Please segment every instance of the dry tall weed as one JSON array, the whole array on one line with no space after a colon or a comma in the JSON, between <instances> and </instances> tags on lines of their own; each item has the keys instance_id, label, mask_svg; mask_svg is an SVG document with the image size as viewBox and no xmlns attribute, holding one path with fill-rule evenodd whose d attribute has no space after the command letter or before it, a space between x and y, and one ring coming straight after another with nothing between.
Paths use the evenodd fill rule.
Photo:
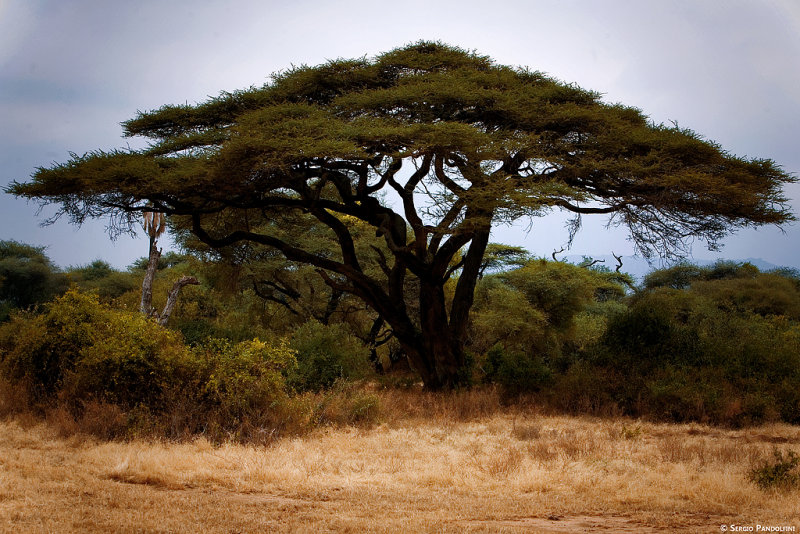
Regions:
<instances>
[{"instance_id":1,"label":"dry tall weed","mask_svg":"<svg viewBox=\"0 0 800 534\"><path fill-rule=\"evenodd\" d=\"M760 490L746 478L755 460L769 456L776 443L800 443L800 427L777 425L733 431L695 425L665 425L627 420L562 417L539 414L536 410L502 407L492 392L467 392L450 397L407 391L375 392L381 400L383 423L370 427L323 427L304 435L277 439L263 446L226 443L216 446L203 437L178 443L138 441L108 442L74 436L66 438L47 424L24 429L12 419L0 424L0 524L5 531L62 532L141 531L151 532L318 531L554 532L589 530L626 531L719 531L719 525L793 525L800 530L800 495L797 491L775 494Z\"/></svg>"}]
</instances>

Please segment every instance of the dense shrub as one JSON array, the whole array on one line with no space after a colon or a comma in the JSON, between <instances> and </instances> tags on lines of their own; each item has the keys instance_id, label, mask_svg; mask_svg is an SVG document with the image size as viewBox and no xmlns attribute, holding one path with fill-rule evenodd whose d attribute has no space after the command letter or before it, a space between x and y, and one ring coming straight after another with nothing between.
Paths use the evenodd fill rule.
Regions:
<instances>
[{"instance_id":1,"label":"dense shrub","mask_svg":"<svg viewBox=\"0 0 800 534\"><path fill-rule=\"evenodd\" d=\"M527 262L520 268L484 277L476 288L468 348L474 355L485 381L497 384L505 397L550 390L559 377L575 363L574 354L594 346L604 334L609 318L626 309L622 301L629 276L605 269L537 259Z\"/></svg>"},{"instance_id":2,"label":"dense shrub","mask_svg":"<svg viewBox=\"0 0 800 534\"><path fill-rule=\"evenodd\" d=\"M776 448L773 451L773 458L763 460L751 469L748 475L749 479L763 490L780 490L787 491L800 487L800 455L791 450L784 452Z\"/></svg>"},{"instance_id":3,"label":"dense shrub","mask_svg":"<svg viewBox=\"0 0 800 534\"><path fill-rule=\"evenodd\" d=\"M295 367L294 351L281 343L272 345L256 340L233 343L226 340L210 339L200 346L189 349L178 334L137 313L117 310L100 303L97 296L71 290L50 304L41 315L19 314L0 328L0 380L25 389L25 398L37 400L35 409L66 409L81 421L98 418L85 416L86 409L114 413L115 425L133 433L154 431L173 436L188 432L208 432L216 438L238 436L258 428L278 428L300 416L290 413L285 376Z\"/></svg>"},{"instance_id":4,"label":"dense shrub","mask_svg":"<svg viewBox=\"0 0 800 534\"><path fill-rule=\"evenodd\" d=\"M468 348L475 354L486 381L498 383L505 395L515 395L528 392L535 392L550 387L556 375L565 372L572 362L571 353L586 349L596 343L603 335L609 318L626 308L620 301L625 294L624 284L629 281L627 275L600 269L539 259L528 262L520 268L483 278L477 286Z\"/></svg>"},{"instance_id":5,"label":"dense shrub","mask_svg":"<svg viewBox=\"0 0 800 534\"><path fill-rule=\"evenodd\" d=\"M578 352L587 350L602 339L606 332L609 321L626 311L628 306L617 300L607 300L591 302L587 304L583 311L576 315L573 320L573 329L571 335L565 341L570 352Z\"/></svg>"},{"instance_id":6,"label":"dense shrub","mask_svg":"<svg viewBox=\"0 0 800 534\"><path fill-rule=\"evenodd\" d=\"M186 355L181 337L136 314L117 311L99 303L98 296L71 290L48 305L42 315L20 314L0 329L0 370L7 379L28 383L35 394L44 400L50 400L58 394L65 398L76 402L93 398L128 406L143 402L152 403L158 402L160 392L173 374L170 370Z\"/></svg>"},{"instance_id":7,"label":"dense shrub","mask_svg":"<svg viewBox=\"0 0 800 534\"><path fill-rule=\"evenodd\" d=\"M131 273L118 271L105 261L96 260L86 265L72 267L67 270L66 274L70 281L78 286L84 291L98 294L103 302L107 302L119 297L127 292L136 291L138 295L141 288L141 278Z\"/></svg>"},{"instance_id":8,"label":"dense shrub","mask_svg":"<svg viewBox=\"0 0 800 534\"><path fill-rule=\"evenodd\" d=\"M695 282L711 280L742 279L755 277L760 271L750 263L739 263L721 260L710 266L700 266L686 262L682 262L667 268L654 270L644 278L644 285L645 289L666 288L677 289L681 290L690 288Z\"/></svg>"},{"instance_id":9,"label":"dense shrub","mask_svg":"<svg viewBox=\"0 0 800 534\"><path fill-rule=\"evenodd\" d=\"M687 320L705 304L692 295L677 290L667 289L660 289L634 299L627 310L611 317L603 341L606 356L612 356L612 363L619 364L626 368L632 365L644 371L650 371L652 367L673 363L689 363L698 354L694 347L698 340L697 326Z\"/></svg>"},{"instance_id":10,"label":"dense shrub","mask_svg":"<svg viewBox=\"0 0 800 534\"><path fill-rule=\"evenodd\" d=\"M567 263L535 260L521 268L498 275L501 280L509 286L521 292L533 307L545 314L549 326L558 330L565 330L570 327L573 317L582 310L587 303L592 300L599 281L596 272Z\"/></svg>"},{"instance_id":11,"label":"dense shrub","mask_svg":"<svg viewBox=\"0 0 800 534\"><path fill-rule=\"evenodd\" d=\"M696 282L689 291L661 288L638 295L626 311L613 317L600 343L583 354L590 364L600 369L625 371L625 382L608 385L623 410L633 415L646 415L669 420L699 420L736 426L780 419L791 423L800 420L800 325L787 316L760 315L757 310L766 303L783 303L782 297L751 299L747 294L765 295L762 285L751 286L767 279L755 278L723 278L713 281ZM732 284L743 284L738 291L731 290ZM726 305L736 299L738 306Z\"/></svg>"},{"instance_id":12,"label":"dense shrub","mask_svg":"<svg viewBox=\"0 0 800 534\"><path fill-rule=\"evenodd\" d=\"M12 309L25 309L48 301L56 295L66 290L66 279L56 268L45 254L43 247L36 247L13 241L0 241L0 322L7 320Z\"/></svg>"},{"instance_id":13,"label":"dense shrub","mask_svg":"<svg viewBox=\"0 0 800 534\"><path fill-rule=\"evenodd\" d=\"M62 384L65 374L73 369L84 347L90 345L93 327L104 323L106 313L94 297L72 290L47 306L45 313L39 316L28 313L13 316L10 322L0 327L0 372L10 380L29 383L33 394L48 399L53 397Z\"/></svg>"},{"instance_id":14,"label":"dense shrub","mask_svg":"<svg viewBox=\"0 0 800 534\"><path fill-rule=\"evenodd\" d=\"M800 320L800 288L794 280L777 274L762 273L751 277L722 279L710 281L702 281L695 283L692 287L692 292L704 296L713 302L719 308L738 313L746 313L750 312L764 316L784 316L794 320Z\"/></svg>"},{"instance_id":15,"label":"dense shrub","mask_svg":"<svg viewBox=\"0 0 800 534\"><path fill-rule=\"evenodd\" d=\"M309 390L316 391L331 387L338 379L353 380L364 378L373 371L369 360L369 349L357 338L348 332L345 326L340 324L324 325L316 321L309 321L295 330L290 339L290 345L297 353L297 367L289 375L289 383L298 390L303 391Z\"/></svg>"},{"instance_id":16,"label":"dense shrub","mask_svg":"<svg viewBox=\"0 0 800 534\"><path fill-rule=\"evenodd\" d=\"M86 343L66 369L59 395L73 403L93 399L117 405L127 410L141 404L158 411L164 408L164 393L171 388L178 387L182 368L189 362L189 355L179 334L160 327L153 321L139 314L105 310L101 323L93 323Z\"/></svg>"},{"instance_id":17,"label":"dense shrub","mask_svg":"<svg viewBox=\"0 0 800 534\"><path fill-rule=\"evenodd\" d=\"M553 378L553 372L542 357L516 350L506 351L499 344L488 351L485 366L485 373L486 379L499 385L504 397L513 397L525 393L536 392L551 385Z\"/></svg>"},{"instance_id":18,"label":"dense shrub","mask_svg":"<svg viewBox=\"0 0 800 534\"><path fill-rule=\"evenodd\" d=\"M546 335L548 323L547 318L543 311L537 309L528 301L523 293L505 284L495 277L481 280L476 291L475 308L471 316L472 324L470 335L470 349L479 354L485 353L492 347L498 344L507 349L529 352L536 350Z\"/></svg>"},{"instance_id":19,"label":"dense shrub","mask_svg":"<svg viewBox=\"0 0 800 534\"><path fill-rule=\"evenodd\" d=\"M295 351L282 342L274 346L256 339L235 344L221 339L208 339L205 344L194 349L190 363L190 378L187 382L196 381L199 386L199 396L208 407L234 424L248 418L258 417L259 411L269 412L287 399L285 375L296 367Z\"/></svg>"}]
</instances>

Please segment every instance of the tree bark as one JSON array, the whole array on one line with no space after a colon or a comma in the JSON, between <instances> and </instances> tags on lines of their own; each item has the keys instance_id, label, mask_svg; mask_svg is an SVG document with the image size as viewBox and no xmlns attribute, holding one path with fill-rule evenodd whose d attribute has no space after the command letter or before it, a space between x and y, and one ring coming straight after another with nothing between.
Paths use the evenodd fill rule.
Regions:
<instances>
[{"instance_id":1,"label":"tree bark","mask_svg":"<svg viewBox=\"0 0 800 534\"><path fill-rule=\"evenodd\" d=\"M464 342L456 336L448 317L443 284L422 281L420 289L420 317L421 339L423 357L432 364L432 376L424 381L426 388L434 390L443 389L451 389L461 385L465 361L462 347Z\"/></svg>"},{"instance_id":2,"label":"tree bark","mask_svg":"<svg viewBox=\"0 0 800 534\"><path fill-rule=\"evenodd\" d=\"M162 312L158 317L158 323L162 326L166 326L177 302L181 289L187 285L199 285L198 280L192 276L183 276L175 282L169 294L164 308Z\"/></svg>"},{"instance_id":3,"label":"tree bark","mask_svg":"<svg viewBox=\"0 0 800 534\"><path fill-rule=\"evenodd\" d=\"M161 252L156 245L156 238L150 235L149 246L149 258L142 286L142 291L140 303L140 312L147 316L152 316L153 312L152 301L152 286L161 254Z\"/></svg>"},{"instance_id":4,"label":"tree bark","mask_svg":"<svg viewBox=\"0 0 800 534\"><path fill-rule=\"evenodd\" d=\"M328 325L331 317L336 310L342 297L344 293L341 289L331 288L331 294L329 299L325 310L320 320L321 324Z\"/></svg>"}]
</instances>

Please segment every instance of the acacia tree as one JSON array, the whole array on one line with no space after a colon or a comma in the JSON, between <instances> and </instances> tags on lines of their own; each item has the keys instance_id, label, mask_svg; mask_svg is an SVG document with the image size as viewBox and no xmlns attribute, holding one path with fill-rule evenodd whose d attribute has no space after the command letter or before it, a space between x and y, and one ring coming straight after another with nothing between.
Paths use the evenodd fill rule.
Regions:
<instances>
[{"instance_id":1,"label":"acacia tree","mask_svg":"<svg viewBox=\"0 0 800 534\"><path fill-rule=\"evenodd\" d=\"M610 214L610 224L626 225L640 254L681 252L686 237L701 237L712 246L730 230L751 225L776 224L792 219L781 187L794 179L769 160L738 158L689 130L653 124L637 109L601 102L600 95L528 70L497 65L489 58L438 43L420 42L370 59L336 60L317 67L300 66L276 75L265 86L223 94L198 105L169 105L139 115L123 124L125 136L144 136L152 142L147 150L91 153L35 172L30 183L12 183L10 193L60 205L59 213L80 224L88 217L110 215L134 222L136 212L155 210L181 218L197 237L214 248L248 240L281 251L288 259L316 266L329 286L358 296L389 324L428 389L457 385L464 365L463 340L492 225L561 209L576 214L575 230L582 214ZM334 255L302 248L286 229L293 217L312 216L335 236L340 250ZM385 241L388 252L374 250L381 277L366 272L344 215L370 224ZM409 272L419 280L419 320L409 315L402 290ZM445 283L454 277L453 297L446 299ZM258 231L279 226L280 232Z\"/></svg>"}]
</instances>

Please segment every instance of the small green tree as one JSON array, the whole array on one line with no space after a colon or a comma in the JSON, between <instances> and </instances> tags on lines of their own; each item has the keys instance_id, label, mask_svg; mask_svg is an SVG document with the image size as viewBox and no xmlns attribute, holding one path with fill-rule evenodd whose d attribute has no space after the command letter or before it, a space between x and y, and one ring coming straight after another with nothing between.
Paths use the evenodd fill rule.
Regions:
<instances>
[{"instance_id":1,"label":"small green tree","mask_svg":"<svg viewBox=\"0 0 800 534\"><path fill-rule=\"evenodd\" d=\"M263 87L227 93L197 105L165 106L124 123L125 136L143 136L152 142L148 149L91 153L36 172L29 183L12 183L10 193L59 205L59 213L79 223L90 217L115 214L133 226L138 213L155 210L180 219L201 240L216 249L247 240L276 249L292 261L313 265L331 288L352 294L367 303L389 324L412 364L430 390L455 386L462 380L469 315L493 224L535 217L557 208L576 214L611 214L611 224L626 225L639 252L668 254L681 249L686 236L700 237L713 245L733 227L782 223L791 219L781 187L794 179L769 160L737 158L689 130L653 124L637 109L603 103L600 95L526 69L497 65L487 57L438 43L421 42L380 55L376 59L338 60L316 67L297 67L277 75ZM348 224L339 215L351 216L374 228L389 249L376 276L365 269ZM339 250L333 256L305 248L282 230L300 213L314 217L336 242ZM409 313L404 288L409 273L419 281L418 319ZM455 255L461 255L460 270L449 301L444 288L453 275ZM393 207L384 201L388 192L398 199Z\"/></svg>"},{"instance_id":2,"label":"small green tree","mask_svg":"<svg viewBox=\"0 0 800 534\"><path fill-rule=\"evenodd\" d=\"M0 322L8 318L8 312L14 308L25 309L31 306L45 302L66 289L67 282L65 277L54 266L44 252L44 247L36 247L13 241L0 241Z\"/></svg>"}]
</instances>

